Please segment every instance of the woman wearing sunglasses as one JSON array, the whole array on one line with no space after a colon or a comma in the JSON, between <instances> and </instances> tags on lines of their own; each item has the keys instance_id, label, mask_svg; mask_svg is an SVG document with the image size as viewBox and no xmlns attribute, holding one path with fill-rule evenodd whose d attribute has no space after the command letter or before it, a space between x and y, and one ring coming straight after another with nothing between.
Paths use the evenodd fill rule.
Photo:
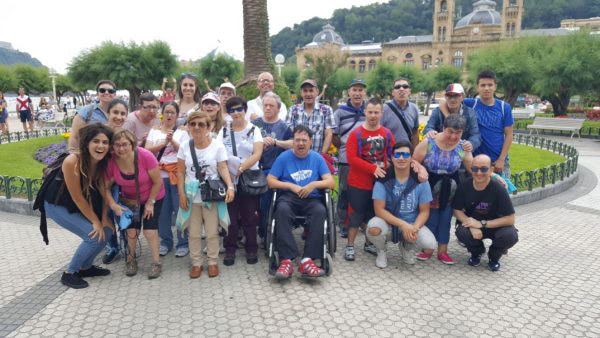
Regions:
<instances>
[{"instance_id":1,"label":"woman wearing sunglasses","mask_svg":"<svg viewBox=\"0 0 600 338\"><path fill-rule=\"evenodd\" d=\"M235 167L231 173L236 184L240 175L246 170L259 170L259 163L263 150L263 140L260 129L246 120L247 103L243 98L236 96L229 99L226 105L227 110L232 118L230 126L222 128L217 136L217 140L225 145L228 153L230 170ZM258 262L257 251L257 228L259 220L259 195L236 194L235 198L228 207L231 224L225 242L225 251L224 265L229 266L235 264L235 254L237 249L238 233L240 227L244 229L246 256L247 264L254 264ZM232 134L235 140L235 152L233 147Z\"/></svg>"},{"instance_id":2,"label":"woman wearing sunglasses","mask_svg":"<svg viewBox=\"0 0 600 338\"><path fill-rule=\"evenodd\" d=\"M465 141L460 139L466 127L466 121L464 117L459 115L450 115L445 119L442 132L432 137L426 137L415 149L414 158L425 166L429 175L429 182L433 196L429 218L426 225L435 236L438 244L438 252L437 257L443 264L455 264L454 260L448 255L447 250L450 233L450 225L452 214L451 202L459 182L458 171L462 164L469 173L473 157L472 153L465 150L464 145ZM433 250L425 249L416 256L420 260L428 260L433 255Z\"/></svg>"},{"instance_id":3,"label":"woman wearing sunglasses","mask_svg":"<svg viewBox=\"0 0 600 338\"><path fill-rule=\"evenodd\" d=\"M69 152L74 153L78 151L78 147L79 137L78 133L81 128L90 123L99 122L106 125L108 121L108 104L114 99L116 92L116 87L113 81L107 80L101 80L96 84L96 89L98 97L98 102L94 102L81 108L73 120L68 145Z\"/></svg>"},{"instance_id":4,"label":"woman wearing sunglasses","mask_svg":"<svg viewBox=\"0 0 600 338\"><path fill-rule=\"evenodd\" d=\"M196 75L189 73L181 73L179 80L179 84L177 89L179 100L178 102L179 106L179 115L177 121L177 125L182 125L186 122L188 114L200 110L200 105L201 93L198 84Z\"/></svg>"}]
</instances>

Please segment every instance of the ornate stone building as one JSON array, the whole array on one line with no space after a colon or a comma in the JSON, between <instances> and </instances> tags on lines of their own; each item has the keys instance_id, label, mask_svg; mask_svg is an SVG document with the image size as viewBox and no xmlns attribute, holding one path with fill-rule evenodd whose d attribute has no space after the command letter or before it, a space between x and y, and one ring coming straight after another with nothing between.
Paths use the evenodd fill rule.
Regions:
<instances>
[{"instance_id":1,"label":"ornate stone building","mask_svg":"<svg viewBox=\"0 0 600 338\"><path fill-rule=\"evenodd\" d=\"M522 0L503 0L500 12L496 10L497 2L490 0L480 0L474 3L473 11L455 22L455 0L434 0L433 31L431 35L415 36L401 36L391 41L380 43L365 41L360 44L345 44L341 36L335 32L334 27L328 24L314 38L312 42L303 47L296 49L297 67L302 70L310 65L305 58L306 54L318 55L332 52L340 57L348 53L347 66L361 73L375 68L378 62L383 61L394 64L413 65L423 69L427 69L436 65L449 64L463 68L471 54L478 49L504 40L518 38L524 36L552 36L568 34L573 31L565 28L522 30L521 25L524 12Z\"/></svg>"}]
</instances>

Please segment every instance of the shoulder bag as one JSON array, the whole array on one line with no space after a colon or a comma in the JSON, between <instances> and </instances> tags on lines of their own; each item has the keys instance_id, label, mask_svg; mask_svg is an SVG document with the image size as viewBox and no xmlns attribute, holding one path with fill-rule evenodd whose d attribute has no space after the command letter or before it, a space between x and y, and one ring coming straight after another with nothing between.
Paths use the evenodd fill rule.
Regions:
<instances>
[{"instance_id":1,"label":"shoulder bag","mask_svg":"<svg viewBox=\"0 0 600 338\"><path fill-rule=\"evenodd\" d=\"M267 191L268 191L267 179L265 173L260 169L246 169L240 176L238 186L239 192L246 195L259 195ZM231 135L232 145L232 149L233 155L237 157L237 152L234 133L233 129L230 130ZM254 131L255 127L252 127L247 135L249 137Z\"/></svg>"},{"instance_id":2,"label":"shoulder bag","mask_svg":"<svg viewBox=\"0 0 600 338\"><path fill-rule=\"evenodd\" d=\"M201 173L201 169L198 162L193 139L190 139L189 146L192 158L195 171L195 175L200 183L199 189L201 195L202 201L206 202L211 201L224 201L226 196L227 191L227 187L225 183L220 179L208 179Z\"/></svg>"}]
</instances>

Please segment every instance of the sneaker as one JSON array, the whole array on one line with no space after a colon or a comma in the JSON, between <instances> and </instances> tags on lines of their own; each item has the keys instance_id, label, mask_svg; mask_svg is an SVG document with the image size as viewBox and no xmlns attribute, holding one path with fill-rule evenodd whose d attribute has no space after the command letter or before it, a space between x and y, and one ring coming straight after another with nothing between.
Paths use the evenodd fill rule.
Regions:
<instances>
[{"instance_id":1,"label":"sneaker","mask_svg":"<svg viewBox=\"0 0 600 338\"><path fill-rule=\"evenodd\" d=\"M86 281L82 279L80 275L77 273L70 273L64 272L62 275L61 279L61 283L66 286L70 287L74 289L80 289L88 287L89 285Z\"/></svg>"},{"instance_id":2,"label":"sneaker","mask_svg":"<svg viewBox=\"0 0 600 338\"><path fill-rule=\"evenodd\" d=\"M500 270L500 266L501 266L499 262L497 261L489 261L488 263L488 267L492 272L496 272Z\"/></svg>"},{"instance_id":3,"label":"sneaker","mask_svg":"<svg viewBox=\"0 0 600 338\"><path fill-rule=\"evenodd\" d=\"M134 258L132 258L128 260L126 264L126 275L130 277L135 276L137 273L138 269L137 260Z\"/></svg>"},{"instance_id":4,"label":"sneaker","mask_svg":"<svg viewBox=\"0 0 600 338\"><path fill-rule=\"evenodd\" d=\"M175 257L179 257L178 258L187 256L189 253L189 249L186 245L186 247L180 247L176 248Z\"/></svg>"},{"instance_id":5,"label":"sneaker","mask_svg":"<svg viewBox=\"0 0 600 338\"><path fill-rule=\"evenodd\" d=\"M110 250L105 253L102 259L103 264L110 264L116 260L119 254L119 251L117 250Z\"/></svg>"},{"instance_id":6,"label":"sneaker","mask_svg":"<svg viewBox=\"0 0 600 338\"><path fill-rule=\"evenodd\" d=\"M424 261L428 260L432 257L432 253L427 253L423 251L421 252L420 252L416 255L416 259L421 260L419 261Z\"/></svg>"},{"instance_id":7,"label":"sneaker","mask_svg":"<svg viewBox=\"0 0 600 338\"><path fill-rule=\"evenodd\" d=\"M472 254L468 261L468 265L475 267L479 266L481 261L481 254L474 255Z\"/></svg>"},{"instance_id":8,"label":"sneaker","mask_svg":"<svg viewBox=\"0 0 600 338\"><path fill-rule=\"evenodd\" d=\"M447 253L443 253L439 254L438 252L438 260L439 260L443 263L448 265L452 265L456 263L455 262Z\"/></svg>"},{"instance_id":9,"label":"sneaker","mask_svg":"<svg viewBox=\"0 0 600 338\"><path fill-rule=\"evenodd\" d=\"M161 274L162 269L162 265L159 263L152 263L151 268L148 274L148 279L153 279L158 278Z\"/></svg>"},{"instance_id":10,"label":"sneaker","mask_svg":"<svg viewBox=\"0 0 600 338\"><path fill-rule=\"evenodd\" d=\"M286 259L281 261L279 266L275 274L275 277L280 280L284 280L290 278L293 272L293 265L290 259Z\"/></svg>"},{"instance_id":11,"label":"sneaker","mask_svg":"<svg viewBox=\"0 0 600 338\"><path fill-rule=\"evenodd\" d=\"M354 246L348 246L348 244L345 248L345 250L344 259L348 261L354 261L355 259L355 255Z\"/></svg>"},{"instance_id":12,"label":"sneaker","mask_svg":"<svg viewBox=\"0 0 600 338\"><path fill-rule=\"evenodd\" d=\"M375 264L377 267L382 269L387 267L387 254L385 250L380 250L382 251L378 251L377 256L375 263Z\"/></svg>"},{"instance_id":13,"label":"sneaker","mask_svg":"<svg viewBox=\"0 0 600 338\"><path fill-rule=\"evenodd\" d=\"M413 265L416 264L416 256L414 250L411 249L407 250L404 246L402 242L399 242L400 253L402 257L405 264Z\"/></svg>"},{"instance_id":14,"label":"sneaker","mask_svg":"<svg viewBox=\"0 0 600 338\"><path fill-rule=\"evenodd\" d=\"M105 276L106 276L110 274L110 270L98 267L98 266L93 265L89 268L84 270L80 270L79 273L80 277L84 278L88 277Z\"/></svg>"},{"instance_id":15,"label":"sneaker","mask_svg":"<svg viewBox=\"0 0 600 338\"><path fill-rule=\"evenodd\" d=\"M341 227L340 230L340 234L341 238L347 238L348 236L348 229L345 227Z\"/></svg>"},{"instance_id":16,"label":"sneaker","mask_svg":"<svg viewBox=\"0 0 600 338\"><path fill-rule=\"evenodd\" d=\"M251 264L256 264L258 262L258 258L257 255L248 255L246 259L247 263L248 264L253 265Z\"/></svg>"},{"instance_id":17,"label":"sneaker","mask_svg":"<svg viewBox=\"0 0 600 338\"><path fill-rule=\"evenodd\" d=\"M235 255L230 255L226 254L223 262L225 266L230 266L234 265L235 261Z\"/></svg>"},{"instance_id":18,"label":"sneaker","mask_svg":"<svg viewBox=\"0 0 600 338\"><path fill-rule=\"evenodd\" d=\"M377 255L377 250L376 246L372 243L368 242L365 242L364 247L364 251L371 254L376 255Z\"/></svg>"},{"instance_id":19,"label":"sneaker","mask_svg":"<svg viewBox=\"0 0 600 338\"><path fill-rule=\"evenodd\" d=\"M313 260L309 258L308 259L299 265L298 272L302 274L303 276L308 277L314 278L319 277L325 275L325 271L315 265Z\"/></svg>"},{"instance_id":20,"label":"sneaker","mask_svg":"<svg viewBox=\"0 0 600 338\"><path fill-rule=\"evenodd\" d=\"M166 256L169 252L170 251L168 247L161 245L160 246L159 251L159 255L162 256Z\"/></svg>"}]
</instances>

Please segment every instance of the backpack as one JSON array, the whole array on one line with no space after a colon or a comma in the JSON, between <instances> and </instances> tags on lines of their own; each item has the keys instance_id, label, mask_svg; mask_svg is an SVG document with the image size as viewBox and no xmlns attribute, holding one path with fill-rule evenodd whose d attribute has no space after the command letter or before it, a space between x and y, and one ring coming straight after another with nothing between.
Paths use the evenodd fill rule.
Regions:
<instances>
[{"instance_id":1,"label":"backpack","mask_svg":"<svg viewBox=\"0 0 600 338\"><path fill-rule=\"evenodd\" d=\"M64 159L70 154L66 153L62 153L49 165L43 169L43 182L37 194L33 204L33 210L39 210L41 214L40 223L40 231L44 241L47 245L49 244L47 228L47 222L44 204L46 198L46 194L54 194L55 201L58 201L64 192L65 186L64 179L59 175L61 172ZM58 192L54 191L49 191L49 189L55 182L56 180L60 187L59 186Z\"/></svg>"}]
</instances>

